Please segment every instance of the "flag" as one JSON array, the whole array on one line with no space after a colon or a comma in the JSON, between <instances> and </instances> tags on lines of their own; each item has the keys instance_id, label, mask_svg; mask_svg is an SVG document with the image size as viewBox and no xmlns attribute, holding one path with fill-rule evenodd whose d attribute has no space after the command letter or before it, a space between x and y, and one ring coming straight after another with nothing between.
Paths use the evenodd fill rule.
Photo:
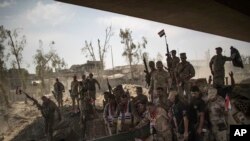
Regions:
<instances>
[{"instance_id":1,"label":"flag","mask_svg":"<svg viewBox=\"0 0 250 141\"><path fill-rule=\"evenodd\" d=\"M228 111L232 109L230 99L228 95L226 95L225 100L225 111Z\"/></svg>"},{"instance_id":2,"label":"flag","mask_svg":"<svg viewBox=\"0 0 250 141\"><path fill-rule=\"evenodd\" d=\"M165 32L163 28L159 33L158 31L158 35L161 37L165 35Z\"/></svg>"}]
</instances>

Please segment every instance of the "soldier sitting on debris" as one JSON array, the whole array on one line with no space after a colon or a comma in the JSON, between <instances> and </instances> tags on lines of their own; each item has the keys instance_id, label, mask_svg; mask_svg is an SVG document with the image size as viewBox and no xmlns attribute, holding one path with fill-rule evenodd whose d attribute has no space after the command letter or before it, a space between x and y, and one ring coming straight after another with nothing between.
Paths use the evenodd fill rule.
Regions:
<instances>
[{"instance_id":1,"label":"soldier sitting on debris","mask_svg":"<svg viewBox=\"0 0 250 141\"><path fill-rule=\"evenodd\" d=\"M210 87L208 90L208 106L207 104L208 109L210 122L212 126L212 132L216 140L217 141L227 141L227 126L226 122L225 107L225 101L222 97L217 94L217 90L214 88Z\"/></svg>"},{"instance_id":2,"label":"soldier sitting on debris","mask_svg":"<svg viewBox=\"0 0 250 141\"><path fill-rule=\"evenodd\" d=\"M116 134L117 120L116 112L117 110L117 104L115 98L115 96L113 95L109 95L108 98L108 102L105 106L104 108L103 117L105 121L106 125L107 123L109 135Z\"/></svg>"}]
</instances>

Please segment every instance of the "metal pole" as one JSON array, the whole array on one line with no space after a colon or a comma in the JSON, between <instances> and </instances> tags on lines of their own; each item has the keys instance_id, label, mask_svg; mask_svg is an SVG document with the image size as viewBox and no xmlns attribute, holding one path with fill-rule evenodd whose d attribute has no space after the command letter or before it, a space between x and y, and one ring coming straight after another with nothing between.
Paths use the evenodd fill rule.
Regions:
<instances>
[{"instance_id":1,"label":"metal pole","mask_svg":"<svg viewBox=\"0 0 250 141\"><path fill-rule=\"evenodd\" d=\"M168 45L166 35L164 35L166 44L166 49L168 53Z\"/></svg>"}]
</instances>

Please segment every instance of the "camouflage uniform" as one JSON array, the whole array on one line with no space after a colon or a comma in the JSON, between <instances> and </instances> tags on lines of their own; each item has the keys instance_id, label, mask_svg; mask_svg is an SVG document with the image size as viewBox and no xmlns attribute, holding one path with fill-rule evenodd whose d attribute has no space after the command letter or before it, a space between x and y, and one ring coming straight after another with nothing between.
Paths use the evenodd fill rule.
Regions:
<instances>
[{"instance_id":1,"label":"camouflage uniform","mask_svg":"<svg viewBox=\"0 0 250 141\"><path fill-rule=\"evenodd\" d=\"M189 80L193 77L195 76L195 71L193 66L188 61L184 62L186 63L182 62L177 65L176 71L178 83L178 86L179 94L184 95L184 90L189 101L190 101L190 84ZM185 54L184 56L186 56Z\"/></svg>"},{"instance_id":2,"label":"camouflage uniform","mask_svg":"<svg viewBox=\"0 0 250 141\"><path fill-rule=\"evenodd\" d=\"M215 55L215 57L214 55L210 61L210 68L211 66L214 74L213 75L213 85L217 87L220 86L218 87L224 86L224 84L225 70L224 65L226 61L231 61L231 58L229 57L224 56L220 55Z\"/></svg>"},{"instance_id":3,"label":"camouflage uniform","mask_svg":"<svg viewBox=\"0 0 250 141\"><path fill-rule=\"evenodd\" d=\"M58 108L54 102L50 100L49 99L47 103L43 102L41 109L42 114L45 120L45 132L48 137L48 141L52 141L53 139L53 129L55 117L55 112L59 113L58 114L58 117L61 118L61 116L60 112Z\"/></svg>"},{"instance_id":4,"label":"camouflage uniform","mask_svg":"<svg viewBox=\"0 0 250 141\"><path fill-rule=\"evenodd\" d=\"M154 141L152 140L163 141L172 141L172 134L169 126L170 124L169 117L168 119L167 113L163 108L159 107L157 107L155 115L148 112L146 114L144 119L138 124L136 128L140 128L144 126L150 122L150 129L152 132L153 128L156 132L156 135L152 135L145 140L147 140Z\"/></svg>"},{"instance_id":5,"label":"camouflage uniform","mask_svg":"<svg viewBox=\"0 0 250 141\"><path fill-rule=\"evenodd\" d=\"M224 109L225 102L223 98L221 96L217 95L218 96L215 96L214 100L210 100L209 98L208 105L209 115L210 121L212 125L212 131L215 137L216 141L227 141L227 129L225 120Z\"/></svg>"},{"instance_id":6,"label":"camouflage uniform","mask_svg":"<svg viewBox=\"0 0 250 141\"><path fill-rule=\"evenodd\" d=\"M153 91L151 92L156 93L156 89L159 87L161 87L165 90L163 91L167 93L169 89L171 86L170 87L171 83L171 79L170 74L166 71L164 70L160 71L158 70L154 72L151 78L150 91Z\"/></svg>"}]
</instances>

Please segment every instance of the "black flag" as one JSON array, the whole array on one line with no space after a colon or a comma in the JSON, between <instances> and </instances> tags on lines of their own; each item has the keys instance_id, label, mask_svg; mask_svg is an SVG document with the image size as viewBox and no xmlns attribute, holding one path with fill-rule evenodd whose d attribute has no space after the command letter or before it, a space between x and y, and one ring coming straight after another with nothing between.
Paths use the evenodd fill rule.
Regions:
<instances>
[{"instance_id":1,"label":"black flag","mask_svg":"<svg viewBox=\"0 0 250 141\"><path fill-rule=\"evenodd\" d=\"M232 46L231 46L230 50L231 48L231 56L233 65L236 67L244 68L242 60L240 54L238 50Z\"/></svg>"},{"instance_id":2,"label":"black flag","mask_svg":"<svg viewBox=\"0 0 250 141\"><path fill-rule=\"evenodd\" d=\"M160 37L164 36L165 34L165 32L163 28L158 34Z\"/></svg>"}]
</instances>

